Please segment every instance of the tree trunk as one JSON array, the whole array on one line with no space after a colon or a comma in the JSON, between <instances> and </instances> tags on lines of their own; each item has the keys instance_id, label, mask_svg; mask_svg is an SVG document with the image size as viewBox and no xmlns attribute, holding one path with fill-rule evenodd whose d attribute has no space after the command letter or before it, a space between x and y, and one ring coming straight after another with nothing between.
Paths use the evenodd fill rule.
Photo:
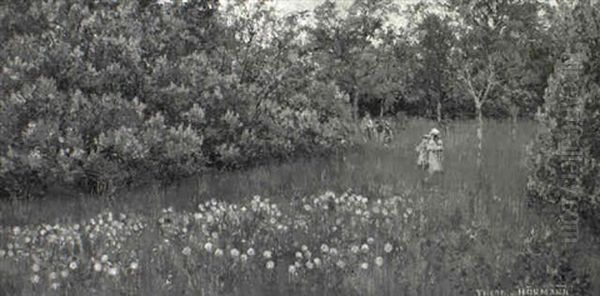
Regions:
<instances>
[{"instance_id":1,"label":"tree trunk","mask_svg":"<svg viewBox=\"0 0 600 296\"><path fill-rule=\"evenodd\" d=\"M482 161L482 154L483 132L483 120L481 106L481 104L478 100L476 103L476 109L478 120L477 139L478 137L477 154L477 169L479 170L481 169Z\"/></svg>"},{"instance_id":2,"label":"tree trunk","mask_svg":"<svg viewBox=\"0 0 600 296\"><path fill-rule=\"evenodd\" d=\"M437 102L436 111L437 118L437 122L440 123L442 119L442 107L441 98L438 98Z\"/></svg>"},{"instance_id":3,"label":"tree trunk","mask_svg":"<svg viewBox=\"0 0 600 296\"><path fill-rule=\"evenodd\" d=\"M514 142L516 139L516 129L518 116L519 108L516 106L514 105L510 107L511 119L511 138Z\"/></svg>"},{"instance_id":4,"label":"tree trunk","mask_svg":"<svg viewBox=\"0 0 600 296\"><path fill-rule=\"evenodd\" d=\"M354 120L357 121L359 120L358 107L358 95L356 89L357 88L354 88L351 95L352 111L352 115Z\"/></svg>"}]
</instances>

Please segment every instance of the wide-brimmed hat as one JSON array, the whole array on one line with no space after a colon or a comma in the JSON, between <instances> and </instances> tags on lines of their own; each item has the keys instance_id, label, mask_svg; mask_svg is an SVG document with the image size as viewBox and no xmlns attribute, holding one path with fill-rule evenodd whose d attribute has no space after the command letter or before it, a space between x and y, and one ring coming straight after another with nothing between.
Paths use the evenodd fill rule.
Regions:
<instances>
[{"instance_id":1,"label":"wide-brimmed hat","mask_svg":"<svg viewBox=\"0 0 600 296\"><path fill-rule=\"evenodd\" d=\"M438 129L434 128L430 131L430 133L428 134L433 135L439 135L440 131Z\"/></svg>"}]
</instances>

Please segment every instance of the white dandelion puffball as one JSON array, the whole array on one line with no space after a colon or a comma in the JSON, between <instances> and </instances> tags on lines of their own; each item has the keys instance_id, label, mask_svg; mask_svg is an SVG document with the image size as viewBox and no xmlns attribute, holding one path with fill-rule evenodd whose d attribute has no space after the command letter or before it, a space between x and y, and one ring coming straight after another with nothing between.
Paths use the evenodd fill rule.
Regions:
<instances>
[{"instance_id":1,"label":"white dandelion puffball","mask_svg":"<svg viewBox=\"0 0 600 296\"><path fill-rule=\"evenodd\" d=\"M361 268L366 270L366 268L367 270L369 266L368 263L365 262L360 265Z\"/></svg>"},{"instance_id":2,"label":"white dandelion puffball","mask_svg":"<svg viewBox=\"0 0 600 296\"><path fill-rule=\"evenodd\" d=\"M374 239L373 237L369 237L367 240L368 245L369 244L373 244L375 240Z\"/></svg>"},{"instance_id":3,"label":"white dandelion puffball","mask_svg":"<svg viewBox=\"0 0 600 296\"><path fill-rule=\"evenodd\" d=\"M182 253L183 255L187 256L191 255L191 248L189 246L185 246L187 247L183 248Z\"/></svg>"},{"instance_id":4,"label":"white dandelion puffball","mask_svg":"<svg viewBox=\"0 0 600 296\"><path fill-rule=\"evenodd\" d=\"M56 282L53 282L51 285L51 289L54 290L58 290L59 286L60 288L60 283Z\"/></svg>"},{"instance_id":5,"label":"white dandelion puffball","mask_svg":"<svg viewBox=\"0 0 600 296\"><path fill-rule=\"evenodd\" d=\"M382 266L384 262L382 257L380 256L375 259L375 264L378 266Z\"/></svg>"},{"instance_id":6,"label":"white dandelion puffball","mask_svg":"<svg viewBox=\"0 0 600 296\"><path fill-rule=\"evenodd\" d=\"M235 248L234 248L230 250L230 254L232 257L236 257L236 259L239 255L240 257L240 251Z\"/></svg>"},{"instance_id":7,"label":"white dandelion puffball","mask_svg":"<svg viewBox=\"0 0 600 296\"><path fill-rule=\"evenodd\" d=\"M344 261L340 260L339 261L338 260L336 264L339 268L343 268L341 269L345 268L346 264Z\"/></svg>"},{"instance_id":8,"label":"white dandelion puffball","mask_svg":"<svg viewBox=\"0 0 600 296\"><path fill-rule=\"evenodd\" d=\"M139 266L137 262L133 262L130 264L130 268L133 270L137 270Z\"/></svg>"},{"instance_id":9,"label":"white dandelion puffball","mask_svg":"<svg viewBox=\"0 0 600 296\"><path fill-rule=\"evenodd\" d=\"M364 244L361 246L361 250L366 253L367 252L369 251L369 246L366 244Z\"/></svg>"},{"instance_id":10,"label":"white dandelion puffball","mask_svg":"<svg viewBox=\"0 0 600 296\"><path fill-rule=\"evenodd\" d=\"M96 262L93 267L94 271L99 272L103 271L102 270L102 264L98 262Z\"/></svg>"},{"instance_id":11,"label":"white dandelion puffball","mask_svg":"<svg viewBox=\"0 0 600 296\"><path fill-rule=\"evenodd\" d=\"M106 254L101 256L101 261L102 263L106 263L108 260L109 259L107 255Z\"/></svg>"},{"instance_id":12,"label":"white dandelion puffball","mask_svg":"<svg viewBox=\"0 0 600 296\"><path fill-rule=\"evenodd\" d=\"M69 272L68 270L64 270L60 272L60 273L63 278L67 278L69 276Z\"/></svg>"},{"instance_id":13,"label":"white dandelion puffball","mask_svg":"<svg viewBox=\"0 0 600 296\"><path fill-rule=\"evenodd\" d=\"M255 254L255 250L253 248L249 248L247 251L247 255L250 256L254 256Z\"/></svg>"},{"instance_id":14,"label":"white dandelion puffball","mask_svg":"<svg viewBox=\"0 0 600 296\"><path fill-rule=\"evenodd\" d=\"M298 251L295 253L295 257L298 259L302 259L303 257L302 253Z\"/></svg>"},{"instance_id":15,"label":"white dandelion puffball","mask_svg":"<svg viewBox=\"0 0 600 296\"><path fill-rule=\"evenodd\" d=\"M30 279L33 284L38 284L40 280L40 279L39 275L35 274L33 275L32 275Z\"/></svg>"},{"instance_id":16,"label":"white dandelion puffball","mask_svg":"<svg viewBox=\"0 0 600 296\"><path fill-rule=\"evenodd\" d=\"M272 252L269 250L267 250L263 252L263 257L267 258L268 259L272 257Z\"/></svg>"},{"instance_id":17,"label":"white dandelion puffball","mask_svg":"<svg viewBox=\"0 0 600 296\"><path fill-rule=\"evenodd\" d=\"M70 269L73 270L77 269L78 265L77 266L77 262L74 261L70 263L69 266Z\"/></svg>"},{"instance_id":18,"label":"white dandelion puffball","mask_svg":"<svg viewBox=\"0 0 600 296\"><path fill-rule=\"evenodd\" d=\"M336 256L338 253L337 249L335 248L331 248L329 253L333 256Z\"/></svg>"},{"instance_id":19,"label":"white dandelion puffball","mask_svg":"<svg viewBox=\"0 0 600 296\"><path fill-rule=\"evenodd\" d=\"M49 275L49 279L52 280L54 280L58 278L58 276L56 272L51 272Z\"/></svg>"},{"instance_id":20,"label":"white dandelion puffball","mask_svg":"<svg viewBox=\"0 0 600 296\"><path fill-rule=\"evenodd\" d=\"M354 253L358 253L359 251L359 247L357 245L353 245L351 248L351 252Z\"/></svg>"},{"instance_id":21,"label":"white dandelion puffball","mask_svg":"<svg viewBox=\"0 0 600 296\"><path fill-rule=\"evenodd\" d=\"M314 265L311 261L307 261L305 265L308 270L313 269Z\"/></svg>"},{"instance_id":22,"label":"white dandelion puffball","mask_svg":"<svg viewBox=\"0 0 600 296\"><path fill-rule=\"evenodd\" d=\"M326 244L322 244L321 246L321 250L323 253L327 253L329 252L329 248Z\"/></svg>"},{"instance_id":23,"label":"white dandelion puffball","mask_svg":"<svg viewBox=\"0 0 600 296\"><path fill-rule=\"evenodd\" d=\"M390 243L386 243L384 246L384 250L387 254L388 253L392 252L393 248L392 244Z\"/></svg>"},{"instance_id":24,"label":"white dandelion puffball","mask_svg":"<svg viewBox=\"0 0 600 296\"><path fill-rule=\"evenodd\" d=\"M246 262L248 258L249 257L245 254L242 254L240 257L240 258L242 262Z\"/></svg>"},{"instance_id":25,"label":"white dandelion puffball","mask_svg":"<svg viewBox=\"0 0 600 296\"><path fill-rule=\"evenodd\" d=\"M211 252L213 248L213 246L211 242L207 242L204 246L204 248L207 252Z\"/></svg>"},{"instance_id":26,"label":"white dandelion puffball","mask_svg":"<svg viewBox=\"0 0 600 296\"><path fill-rule=\"evenodd\" d=\"M40 270L40 266L37 264L33 264L32 267L32 271L35 272L39 272Z\"/></svg>"},{"instance_id":27,"label":"white dandelion puffball","mask_svg":"<svg viewBox=\"0 0 600 296\"><path fill-rule=\"evenodd\" d=\"M219 257L223 256L223 250L222 250L219 248L218 247L215 251L215 256Z\"/></svg>"},{"instance_id":28,"label":"white dandelion puffball","mask_svg":"<svg viewBox=\"0 0 600 296\"><path fill-rule=\"evenodd\" d=\"M108 274L112 276L117 276L119 272L118 268L114 267L112 267L108 269Z\"/></svg>"},{"instance_id":29,"label":"white dandelion puffball","mask_svg":"<svg viewBox=\"0 0 600 296\"><path fill-rule=\"evenodd\" d=\"M275 263L274 262L270 260L270 262L269 260L266 264L266 268L269 269L269 270L274 268L275 267Z\"/></svg>"},{"instance_id":30,"label":"white dandelion puffball","mask_svg":"<svg viewBox=\"0 0 600 296\"><path fill-rule=\"evenodd\" d=\"M301 249L303 252L307 252L308 251L308 247L306 245L302 245L301 248Z\"/></svg>"},{"instance_id":31,"label":"white dandelion puffball","mask_svg":"<svg viewBox=\"0 0 600 296\"><path fill-rule=\"evenodd\" d=\"M288 269L288 271L290 274L294 274L296 271L296 267L294 265L290 265Z\"/></svg>"},{"instance_id":32,"label":"white dandelion puffball","mask_svg":"<svg viewBox=\"0 0 600 296\"><path fill-rule=\"evenodd\" d=\"M320 258L316 257L318 258L314 258L314 263L317 267L321 265L321 263L322 263Z\"/></svg>"}]
</instances>

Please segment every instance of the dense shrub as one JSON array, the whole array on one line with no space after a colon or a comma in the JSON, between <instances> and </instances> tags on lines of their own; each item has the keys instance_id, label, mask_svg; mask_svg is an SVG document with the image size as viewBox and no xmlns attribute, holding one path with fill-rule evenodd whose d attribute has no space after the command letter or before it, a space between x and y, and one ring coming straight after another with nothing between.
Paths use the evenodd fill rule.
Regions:
<instances>
[{"instance_id":1,"label":"dense shrub","mask_svg":"<svg viewBox=\"0 0 600 296\"><path fill-rule=\"evenodd\" d=\"M206 0L167 4L139 4L135 1L106 1L61 0L48 2L32 1L2 3L0 18L3 42L0 52L0 85L0 185L2 196L21 197L39 194L50 184L71 185L100 194L110 193L123 186L149 177L172 181L197 173L208 167L238 167L252 164L261 159L335 149L345 142L350 133L348 101L334 83L314 79L317 70L309 56L303 53L297 39L299 26L294 18L278 19L264 5L246 6L242 1L219 11L215 1Z\"/></svg>"},{"instance_id":2,"label":"dense shrub","mask_svg":"<svg viewBox=\"0 0 600 296\"><path fill-rule=\"evenodd\" d=\"M576 202L578 214L585 221L585 225L591 226L597 234L600 230L599 212L600 208L600 188L597 181L600 176L600 168L598 164L600 157L599 149L600 137L600 107L599 103L600 89L598 82L597 67L598 59L597 52L598 36L591 33L598 28L598 7L577 6L569 16L569 30L566 34L573 45L565 54L563 60L558 62L548 84L545 96L545 105L544 128L531 148L531 172L528 184L529 194L535 201L545 205L552 204L557 211L562 199L571 196L571 200ZM579 191L573 197L568 187L578 187ZM592 38L583 38L583 34L596 37Z\"/></svg>"}]
</instances>

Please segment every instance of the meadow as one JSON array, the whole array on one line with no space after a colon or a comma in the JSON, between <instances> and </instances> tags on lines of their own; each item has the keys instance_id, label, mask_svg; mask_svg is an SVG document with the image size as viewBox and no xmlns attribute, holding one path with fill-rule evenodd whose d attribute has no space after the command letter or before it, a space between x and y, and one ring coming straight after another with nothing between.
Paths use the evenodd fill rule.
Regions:
<instances>
[{"instance_id":1,"label":"meadow","mask_svg":"<svg viewBox=\"0 0 600 296\"><path fill-rule=\"evenodd\" d=\"M387 146L368 142L351 152L325 157L309 158L192 178L172 187L148 186L120 194L112 201L55 191L55 196L34 202L20 201L0 204L0 294L13 295L362 295L476 295L478 291L501 289L511 293L526 287L547 287L565 282L564 274L571 274L575 280L569 282L572 295L598 295L600 267L597 250L592 249L594 242L583 233L577 248L587 255L567 260L559 245L560 236L553 214L529 209L525 193L527 174L527 145L536 137L536 122L519 122L514 135L509 122L487 122L484 129L482 170L475 169L476 125L468 121L451 123L442 134L445 146L445 174L432 184L423 184L424 173L417 168L414 148L420 137L435 124L424 120L411 120L407 125L398 126L393 143Z\"/></svg>"}]
</instances>

